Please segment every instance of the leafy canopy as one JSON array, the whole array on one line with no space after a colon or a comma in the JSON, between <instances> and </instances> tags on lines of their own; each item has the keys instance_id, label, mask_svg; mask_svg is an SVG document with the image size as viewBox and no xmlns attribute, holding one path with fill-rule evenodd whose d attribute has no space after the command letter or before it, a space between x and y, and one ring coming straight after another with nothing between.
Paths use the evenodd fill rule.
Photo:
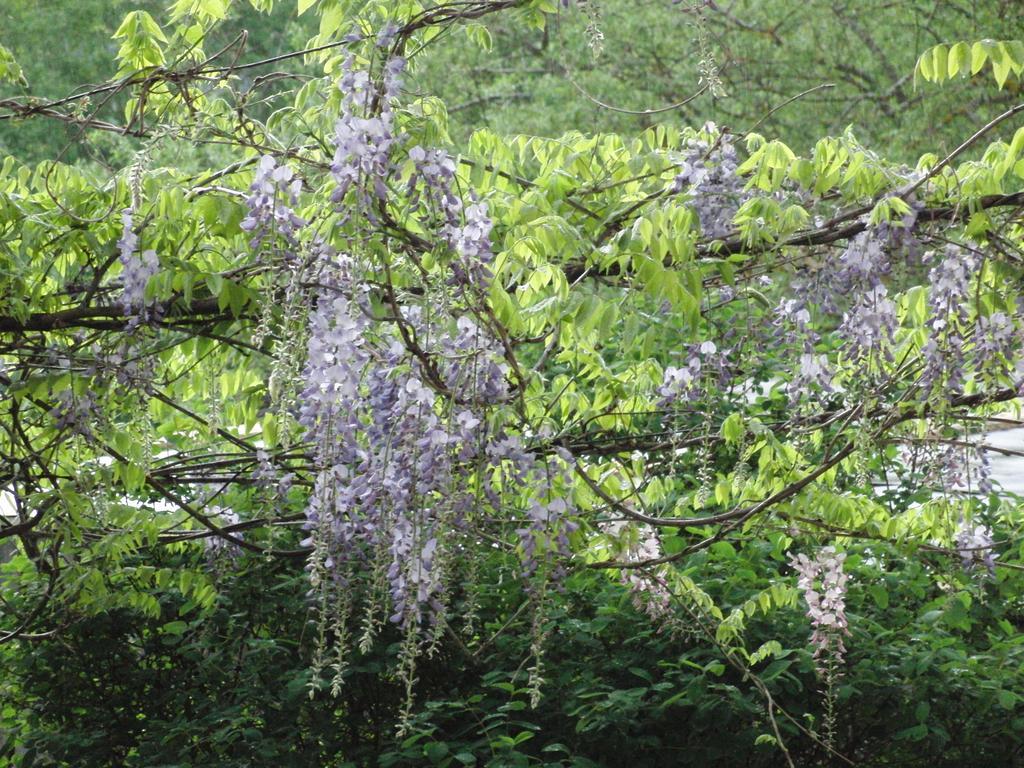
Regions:
<instances>
[{"instance_id":1,"label":"leafy canopy","mask_svg":"<svg viewBox=\"0 0 1024 768\"><path fill-rule=\"evenodd\" d=\"M691 640L640 693L618 694L616 706L639 707L645 696L702 710L712 679L729 673L746 742L791 765L819 756L858 761L885 742L847 738L839 720L859 692L842 681L853 672L876 688L895 685L889 657L866 650L881 631L893 656L923 632L939 647L975 633L994 669L1017 664L1019 605L998 607L1020 589L1019 503L992 485L985 420L1018 404L1024 141L1020 105L1001 112L957 150L907 165L886 160L847 131L801 152L768 135L666 121L635 134L569 132L557 138L480 131L454 146L443 102L409 87L428 52L462 28L486 45L481 19L503 12L524 28L546 32L575 10L540 0L499 0L452 4L300 2L319 27L306 49L259 60L241 58L242 35L217 48L208 43L234 11L226 0L180 0L163 16L133 10L116 31L118 76L88 95L122 102L117 118L88 111L81 95L40 103L14 99L10 114L65 121L84 131L119 133L139 142L130 163L117 172L53 161L29 167L8 156L0 169L0 332L4 522L0 535L18 546L5 565L6 642L49 642L97 616L172 647L234 622L223 606L264 559L293 575L273 583L308 604L312 624L292 627L305 666L284 684L353 717L349 686L370 672L394 684L388 712L403 739L390 759L473 762L427 738L448 705L417 707L418 679L453 647L472 661L498 640L521 660L492 662L514 709L542 708L548 681L561 681L558 633L585 645L596 629L576 625L561 590L576 590L610 606L625 593L655 627ZM532 729L462 746L531 759ZM1020 71L1017 43L985 48L1000 87ZM1019 681L974 670L1008 713L1016 708ZM963 70L958 46L917 67L926 81ZM898 738L950 742L924 709ZM610 702L572 711L583 732L612 717ZM799 717L814 705L794 693L818 684L825 691L819 720ZM696 91L720 77L710 47ZM144 733L116 755L146 760ZM682 669L702 671L695 687L677 691ZM980 666L964 638L957 664ZM499 575L515 596L494 596ZM783 674L798 656L802 678ZM167 663L193 664L195 649ZM266 637L281 630L254 618Z\"/></svg>"}]
</instances>

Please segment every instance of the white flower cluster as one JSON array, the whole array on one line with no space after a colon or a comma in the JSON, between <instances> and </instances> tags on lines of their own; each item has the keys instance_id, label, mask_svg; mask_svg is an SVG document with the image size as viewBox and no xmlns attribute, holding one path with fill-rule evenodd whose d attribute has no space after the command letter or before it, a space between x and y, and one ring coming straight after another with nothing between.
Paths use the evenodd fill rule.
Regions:
<instances>
[{"instance_id":1,"label":"white flower cluster","mask_svg":"<svg viewBox=\"0 0 1024 768\"><path fill-rule=\"evenodd\" d=\"M961 558L964 568L970 570L980 564L984 566L990 574L994 575L996 555L993 551L994 540L991 528L983 525L974 525L961 518L959 529L955 538L955 546Z\"/></svg>"},{"instance_id":2,"label":"white flower cluster","mask_svg":"<svg viewBox=\"0 0 1024 768\"><path fill-rule=\"evenodd\" d=\"M821 549L813 559L803 554L791 557L790 563L798 572L798 587L803 593L807 608L807 615L811 620L813 631L809 640L815 648L814 657L819 666L819 671L824 671L825 662L839 664L846 651L843 640L843 635L849 635L848 622L845 613L845 599L848 577L843 571L843 564L847 555L836 552L834 547L829 546Z\"/></svg>"},{"instance_id":3,"label":"white flower cluster","mask_svg":"<svg viewBox=\"0 0 1024 768\"><path fill-rule=\"evenodd\" d=\"M159 261L155 250L147 250L136 256L139 244L139 239L133 228L133 212L131 208L127 208L122 211L122 235L117 244L119 249L122 268L122 302L125 312L129 319L129 327L133 327L151 318L150 305L145 298L145 289L148 282L159 270Z\"/></svg>"},{"instance_id":4,"label":"white flower cluster","mask_svg":"<svg viewBox=\"0 0 1024 768\"><path fill-rule=\"evenodd\" d=\"M621 580L631 591L635 607L653 619L664 618L670 611L671 593L665 581L655 569L638 568L621 569ZM660 559L663 554L659 540L654 529L647 524L633 525L625 521L616 521L602 525L602 531L616 542L622 549L618 556L623 563L641 563Z\"/></svg>"}]
</instances>

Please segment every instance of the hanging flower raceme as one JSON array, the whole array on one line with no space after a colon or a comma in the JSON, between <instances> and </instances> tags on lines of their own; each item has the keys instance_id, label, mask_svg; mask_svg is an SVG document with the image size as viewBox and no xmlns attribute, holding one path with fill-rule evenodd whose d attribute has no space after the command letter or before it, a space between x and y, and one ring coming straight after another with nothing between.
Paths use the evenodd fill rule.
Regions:
<instances>
[{"instance_id":1,"label":"hanging flower raceme","mask_svg":"<svg viewBox=\"0 0 1024 768\"><path fill-rule=\"evenodd\" d=\"M209 535L203 539L206 549L208 559L211 563L224 559L233 560L238 558L242 551L239 545L217 535ZM206 511L207 516L215 522L221 528L237 525L241 522L240 517L233 511L219 507L212 507ZM245 539L244 533L238 531L230 533L235 538L241 540Z\"/></svg>"},{"instance_id":2,"label":"hanging flower raceme","mask_svg":"<svg viewBox=\"0 0 1024 768\"><path fill-rule=\"evenodd\" d=\"M246 203L249 212L240 224L242 230L253 233L252 247L257 248L266 236L277 234L293 247L297 242L297 234L307 223L293 211L292 206L297 204L302 182L294 176L293 170L285 165L278 165L273 155L264 155L260 160Z\"/></svg>"},{"instance_id":3,"label":"hanging flower raceme","mask_svg":"<svg viewBox=\"0 0 1024 768\"><path fill-rule=\"evenodd\" d=\"M652 567L644 568L621 568L619 577L632 593L634 607L656 621L662 619L670 613L672 594L660 570ZM647 524L632 524L625 519L601 525L601 531L615 542L620 549L616 554L619 561L625 563L641 563L661 558L663 553L660 541L655 530Z\"/></svg>"},{"instance_id":4,"label":"hanging flower raceme","mask_svg":"<svg viewBox=\"0 0 1024 768\"><path fill-rule=\"evenodd\" d=\"M352 188L357 189L357 208L373 223L377 221L373 204L374 200L384 200L387 194L387 183L394 169L391 154L396 142L391 102L397 97L400 86L400 75L406 63L400 58L392 58L385 63L379 88L372 80L368 72L356 69L353 57L349 57L343 65L343 73L338 85L342 95L341 115L336 122L333 140L335 152L331 167L331 173L337 185L332 197L333 202L340 203Z\"/></svg>"},{"instance_id":5,"label":"hanging flower raceme","mask_svg":"<svg viewBox=\"0 0 1024 768\"><path fill-rule=\"evenodd\" d=\"M795 365L793 374L785 386L791 405L796 403L813 391L832 392L833 372L827 356L816 352L815 346L821 338L811 323L811 316L806 297L801 295L802 284L797 280L792 287L793 292L798 298L783 299L773 313L772 322L775 329L775 336L781 344L792 344L801 350L799 359Z\"/></svg>"},{"instance_id":6,"label":"hanging flower raceme","mask_svg":"<svg viewBox=\"0 0 1024 768\"><path fill-rule=\"evenodd\" d=\"M453 264L453 279L456 284L470 284L485 288L486 282L491 276L490 267L493 257L490 235L493 223L488 213L487 203L478 202L466 207L464 224L455 231L450 242L451 246L461 258Z\"/></svg>"},{"instance_id":7,"label":"hanging flower raceme","mask_svg":"<svg viewBox=\"0 0 1024 768\"><path fill-rule=\"evenodd\" d=\"M833 668L841 663L846 650L842 637L849 635L848 624L845 612L845 599L848 575L842 570L846 555L829 546L820 549L813 559L802 554L791 557L790 562L798 574L798 588L802 591L807 607L807 616L811 621L813 630L810 639L819 671L824 672L827 667Z\"/></svg>"},{"instance_id":8,"label":"hanging flower raceme","mask_svg":"<svg viewBox=\"0 0 1024 768\"><path fill-rule=\"evenodd\" d=\"M852 305L844 313L838 331L839 335L846 343L849 355L856 360L876 355L891 356L890 350L897 324L896 305L889 296L884 280L890 271L887 236L874 227L851 238L839 259L838 270L834 277L833 289L838 293L853 297Z\"/></svg>"},{"instance_id":9,"label":"hanging flower raceme","mask_svg":"<svg viewBox=\"0 0 1024 768\"><path fill-rule=\"evenodd\" d=\"M495 340L474 320L466 316L462 316L457 319L455 334L448 333L441 335L438 341L442 357L441 375L447 388L453 392L471 392L481 405L494 404L505 401L508 396L508 380L509 365L499 353Z\"/></svg>"},{"instance_id":10,"label":"hanging flower raceme","mask_svg":"<svg viewBox=\"0 0 1024 768\"><path fill-rule=\"evenodd\" d=\"M57 396L56 401L49 413L54 419L54 426L59 430L66 429L87 438L93 438L93 428L101 413L99 405L90 392L80 396L76 396L72 389L63 389Z\"/></svg>"},{"instance_id":11,"label":"hanging flower raceme","mask_svg":"<svg viewBox=\"0 0 1024 768\"><path fill-rule=\"evenodd\" d=\"M1022 340L1020 332L1010 317L1005 312L997 311L988 316L977 317L973 337L974 345L972 359L976 372L1011 370L1016 364Z\"/></svg>"},{"instance_id":12,"label":"hanging flower raceme","mask_svg":"<svg viewBox=\"0 0 1024 768\"><path fill-rule=\"evenodd\" d=\"M159 272L159 260L154 250L148 250L138 253L139 238L134 229L134 216L132 208L127 208L122 211L122 234L117 244L119 249L119 260L122 266L122 303L125 313L129 320L129 328L133 328L144 322L157 319L155 309L155 303L146 299L145 292L148 281Z\"/></svg>"},{"instance_id":13,"label":"hanging flower raceme","mask_svg":"<svg viewBox=\"0 0 1024 768\"><path fill-rule=\"evenodd\" d=\"M682 366L667 366L664 371L663 382L658 391L663 404L698 400L707 393L709 382L719 380L726 374L726 352L720 351L713 341L708 340L689 347L686 364Z\"/></svg>"},{"instance_id":14,"label":"hanging flower raceme","mask_svg":"<svg viewBox=\"0 0 1024 768\"><path fill-rule=\"evenodd\" d=\"M463 207L462 202L455 189L455 160L443 149L433 148L429 149L416 145L409 150L409 158L413 166L407 185L410 204L414 209L433 213L441 220L440 233L449 244L454 247L460 223L460 215Z\"/></svg>"},{"instance_id":15,"label":"hanging flower raceme","mask_svg":"<svg viewBox=\"0 0 1024 768\"><path fill-rule=\"evenodd\" d=\"M471 285L483 288L491 275L490 267L493 257L490 235L493 225L485 202L476 202L464 207L461 199L456 192L455 160L442 149L428 149L415 145L408 153L414 167L406 186L413 209L439 219L439 233L447 244L459 257L452 265L452 282L458 286Z\"/></svg>"},{"instance_id":16,"label":"hanging flower raceme","mask_svg":"<svg viewBox=\"0 0 1024 768\"><path fill-rule=\"evenodd\" d=\"M925 365L921 378L922 385L929 388L943 386L954 391L962 390L965 380L965 336L969 331L969 294L972 280L979 266L977 258L974 254L956 245L949 245L945 250L941 260L929 273L930 288L928 325L930 336L923 349Z\"/></svg>"},{"instance_id":17,"label":"hanging flower raceme","mask_svg":"<svg viewBox=\"0 0 1024 768\"><path fill-rule=\"evenodd\" d=\"M994 576L996 555L993 550L994 540L991 528L986 526L969 522L965 518L961 518L958 530L955 537L955 546L965 569L972 570L980 565L985 567L990 575Z\"/></svg>"},{"instance_id":18,"label":"hanging flower raceme","mask_svg":"<svg viewBox=\"0 0 1024 768\"><path fill-rule=\"evenodd\" d=\"M408 351L397 329L375 335L345 259L338 268L328 270L319 278L323 287L310 318L306 380L299 417L313 450L317 473L306 511L314 591L350 581L350 573L367 570L366 562L386 558L384 572L391 608L387 615L407 629L437 617L443 609L445 534L465 527L467 514L482 502L501 503L489 495L487 478L503 475L507 467L538 485L555 470L527 451L516 452L517 439L488 432L487 409L508 399L507 367L492 336L469 317L430 316L416 305L400 307L401 322L419 348L417 355ZM530 562L536 549L566 554L569 505L550 488L530 512L532 525L520 533L528 575L537 570ZM476 500L473 488L483 482L483 495Z\"/></svg>"},{"instance_id":19,"label":"hanging flower raceme","mask_svg":"<svg viewBox=\"0 0 1024 768\"><path fill-rule=\"evenodd\" d=\"M729 134L723 134L716 140L695 138L688 141L672 186L672 192L686 192L690 198L689 204L699 219L702 234L705 238L714 239L725 237L734 229L733 220L740 207L750 196L744 189L744 181L737 173L739 163L736 149ZM714 123L707 123L702 130L706 134L715 134L717 129Z\"/></svg>"}]
</instances>

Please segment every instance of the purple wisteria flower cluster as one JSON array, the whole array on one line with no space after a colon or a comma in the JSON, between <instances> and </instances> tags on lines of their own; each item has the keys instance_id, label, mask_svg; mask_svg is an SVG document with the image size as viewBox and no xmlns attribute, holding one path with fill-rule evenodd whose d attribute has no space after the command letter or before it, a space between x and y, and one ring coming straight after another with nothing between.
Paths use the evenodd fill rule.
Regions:
<instances>
[{"instance_id":1,"label":"purple wisteria flower cluster","mask_svg":"<svg viewBox=\"0 0 1024 768\"><path fill-rule=\"evenodd\" d=\"M140 239L134 230L134 212L130 207L122 210L122 234L117 243L119 251L119 260L122 266L122 303L125 313L129 320L129 328L133 328L144 322L157 319L154 302L146 300L145 291L148 281L159 272L159 260L154 250L148 250L138 253Z\"/></svg>"},{"instance_id":2,"label":"purple wisteria flower cluster","mask_svg":"<svg viewBox=\"0 0 1024 768\"><path fill-rule=\"evenodd\" d=\"M985 567L990 575L995 576L995 561L998 555L993 552L994 540L991 528L983 525L971 523L962 517L955 538L955 546L963 565L966 570L971 570L980 565Z\"/></svg>"},{"instance_id":3,"label":"purple wisteria flower cluster","mask_svg":"<svg viewBox=\"0 0 1024 768\"><path fill-rule=\"evenodd\" d=\"M491 478L524 470L517 462L528 463L531 480L549 471L546 462L521 449L516 437L490 433L487 409L509 398L508 367L496 338L468 314L428 313L415 305L394 306L397 323L384 331L374 331L369 298L354 276L356 264L315 239L307 246L319 288L308 316L306 358L297 413L318 468L306 509L312 587L325 604L348 587L353 575L369 563L387 584L393 620L409 628L444 611L445 535L463 528L478 501L469 488ZM402 138L396 135L393 104L398 96L404 61L395 57L384 62L378 83L348 59L339 82L342 111L335 125L332 175L337 185L332 200L374 222L398 170L392 155ZM437 234L460 258L453 268L454 284L483 283L491 260L490 221L484 202L464 206L456 192L455 163L445 152L414 147L410 152L413 170L409 183L416 209L440 220ZM302 185L290 169L268 156L260 160L247 200L249 211L242 228L254 234L254 247L271 232L297 250L307 223L293 212ZM559 549L569 505L549 492L523 545L527 562L537 548ZM261 488L269 488L277 474L266 455L259 457L255 476ZM483 487L481 499L494 505L493 490ZM544 540L539 529L551 534L553 543Z\"/></svg>"},{"instance_id":4,"label":"purple wisteria flower cluster","mask_svg":"<svg viewBox=\"0 0 1024 768\"><path fill-rule=\"evenodd\" d=\"M786 391L792 404L796 403L811 391L832 392L834 375L826 354L816 352L816 345L821 337L812 325L808 299L800 290L802 286L798 283L794 288L794 293L798 298L784 299L774 311L773 324L780 342L793 344L801 351L795 369L786 386Z\"/></svg>"},{"instance_id":5,"label":"purple wisteria flower cluster","mask_svg":"<svg viewBox=\"0 0 1024 768\"><path fill-rule=\"evenodd\" d=\"M897 222L882 222L869 227L849 239L843 251L820 270L795 277L791 285L790 298L782 299L775 311L773 322L780 342L795 345L799 352L787 385L790 400L795 403L812 391L833 392L834 373L826 356L816 350L821 338L811 322L814 307L840 317L837 333L849 358L856 363L877 356L891 360L893 340L898 324L896 303L890 296L886 282L892 271L892 260L896 253L908 260L915 255L919 245L913 228L917 219L917 207L911 206L910 211Z\"/></svg>"},{"instance_id":6,"label":"purple wisteria flower cluster","mask_svg":"<svg viewBox=\"0 0 1024 768\"><path fill-rule=\"evenodd\" d=\"M809 640L814 649L813 657L817 661L819 672L825 672L826 668L840 665L846 650L843 637L849 635L848 623L845 613L845 599L848 576L842 569L846 557L845 553L837 553L834 547L828 546L820 549L813 559L803 554L791 556L790 563L798 573L798 588L803 594L807 607L807 616L811 621L813 630Z\"/></svg>"},{"instance_id":7,"label":"purple wisteria flower cluster","mask_svg":"<svg viewBox=\"0 0 1024 768\"><path fill-rule=\"evenodd\" d=\"M279 165L273 155L263 155L260 160L246 203L248 214L239 225L244 231L253 233L252 248L258 248L263 239L276 233L292 246L296 245L298 233L307 223L294 212L293 208L297 203L302 184L301 180L295 177L293 169L286 165Z\"/></svg>"},{"instance_id":8,"label":"purple wisteria flower cluster","mask_svg":"<svg viewBox=\"0 0 1024 768\"><path fill-rule=\"evenodd\" d=\"M405 66L405 60L397 57L390 59L384 64L381 87L377 87L367 71L356 68L354 57L350 57L345 61L338 85L342 95L341 114L336 122L333 140L335 151L330 171L337 185L332 197L333 202L342 203L351 188L357 190L357 210L374 223L378 221L373 202L385 200L387 193L387 183L394 171L391 153L398 140L395 132L392 102L397 98L400 87L400 76Z\"/></svg>"},{"instance_id":9,"label":"purple wisteria flower cluster","mask_svg":"<svg viewBox=\"0 0 1024 768\"><path fill-rule=\"evenodd\" d=\"M367 72L356 69L353 57L346 60L339 86L342 96L342 113L335 126L334 144L336 149L330 171L337 185L331 200L340 204L352 189L356 189L356 209L372 224L379 222L375 202L381 204L387 197L388 184L395 181L398 168L392 157L403 136L397 135L392 104L399 96L404 60L395 56L384 63L380 86L374 83ZM444 149L417 146L407 150L413 168L406 182L406 190L413 210L439 220L437 230L441 240L460 257L452 264L452 282L457 285L483 285L490 274L489 265L493 258L490 236L493 224L485 202L476 201L466 207L456 190L455 161Z\"/></svg>"},{"instance_id":10,"label":"purple wisteria flower cluster","mask_svg":"<svg viewBox=\"0 0 1024 768\"><path fill-rule=\"evenodd\" d=\"M405 349L398 332L374 334L359 298L349 299L353 289L342 269L323 280L335 283L321 294L311 316L304 392L299 419L313 447L318 473L307 509L308 544L315 548L310 567L321 581L326 577L344 581L369 558L386 557L392 620L409 628L444 611L445 537L465 528L480 505L501 505L487 478L508 474L511 482L536 481L551 474L546 462L524 449L518 437L489 432L488 409L508 398L507 369L495 340L470 318L425 320L423 310L407 306L403 320L415 335L421 352L434 361L435 371L427 371L422 360ZM551 491L530 506L531 525L520 534L527 572L531 574L537 549L567 551L569 504Z\"/></svg>"},{"instance_id":11,"label":"purple wisteria flower cluster","mask_svg":"<svg viewBox=\"0 0 1024 768\"><path fill-rule=\"evenodd\" d=\"M672 192L685 193L690 197L689 203L699 219L702 235L709 239L717 239L727 236L733 229L733 218L740 207L750 196L744 189L744 181L737 173L739 164L737 152L730 135L723 133L716 140L696 138L688 140L672 186ZM703 134L714 135L717 131L715 124L709 122L703 128Z\"/></svg>"},{"instance_id":12,"label":"purple wisteria flower cluster","mask_svg":"<svg viewBox=\"0 0 1024 768\"><path fill-rule=\"evenodd\" d=\"M77 397L71 389L63 389L57 396L54 404L49 413L54 419L54 425L59 430L66 429L87 438L92 438L94 425L101 415L101 411L99 405L91 394L87 393Z\"/></svg>"},{"instance_id":13,"label":"purple wisteria flower cluster","mask_svg":"<svg viewBox=\"0 0 1024 768\"><path fill-rule=\"evenodd\" d=\"M485 202L475 202L465 207L455 188L455 160L446 151L415 146L409 150L409 158L414 166L407 183L411 206L415 209L439 219L439 232L445 242L459 257L452 265L452 282L458 285L472 284L481 287L490 276L489 266L493 258L490 234L493 225Z\"/></svg>"},{"instance_id":14,"label":"purple wisteria flower cluster","mask_svg":"<svg viewBox=\"0 0 1024 768\"><path fill-rule=\"evenodd\" d=\"M999 371L1008 363L1012 366L1016 363L1022 343L1021 333L1011 317L1000 310L988 316L979 317L975 323L972 361L976 371L983 372L994 368Z\"/></svg>"},{"instance_id":15,"label":"purple wisteria flower cluster","mask_svg":"<svg viewBox=\"0 0 1024 768\"><path fill-rule=\"evenodd\" d=\"M274 463L269 452L264 449L256 449L256 468L251 476L261 490L270 491L275 498L282 498L287 495L295 480L295 473L281 471Z\"/></svg>"},{"instance_id":16,"label":"purple wisteria flower cluster","mask_svg":"<svg viewBox=\"0 0 1024 768\"><path fill-rule=\"evenodd\" d=\"M727 374L727 351L720 351L713 341L708 340L689 346L686 364L682 366L667 366L664 372L662 385L657 389L663 405L698 400L705 395L711 382L721 382Z\"/></svg>"},{"instance_id":17,"label":"purple wisteria flower cluster","mask_svg":"<svg viewBox=\"0 0 1024 768\"><path fill-rule=\"evenodd\" d=\"M979 439L977 443L969 444L945 443L929 443L921 448L919 457L928 470L923 482L939 487L944 494L971 492L987 494L993 490L990 459L982 444L983 439ZM907 456L904 464L915 464L914 456Z\"/></svg>"},{"instance_id":18,"label":"purple wisteria flower cluster","mask_svg":"<svg viewBox=\"0 0 1024 768\"><path fill-rule=\"evenodd\" d=\"M978 258L972 253L956 245L948 245L944 251L941 260L929 273L929 314L928 325L930 336L923 349L925 365L921 378L922 385L926 387L944 386L952 390L961 390L966 378L964 346L969 328L969 293L972 280L979 266Z\"/></svg>"},{"instance_id":19,"label":"purple wisteria flower cluster","mask_svg":"<svg viewBox=\"0 0 1024 768\"><path fill-rule=\"evenodd\" d=\"M556 483L568 486L570 479L568 475L575 460L567 450L560 448L557 452L557 459L543 460L526 453L527 460L531 465L528 474L529 487L537 489L536 494L529 504L527 515L529 525L516 531L519 537L524 567L523 578L529 580L541 569L540 554L546 555L545 565L552 566L547 574L556 584L560 584L566 573L562 562L569 554L570 548L568 536L578 528L571 518L575 512L570 495L557 492ZM523 482L521 471L516 478L517 482ZM517 452L521 457L524 452L519 448Z\"/></svg>"},{"instance_id":20,"label":"purple wisteria flower cluster","mask_svg":"<svg viewBox=\"0 0 1024 768\"><path fill-rule=\"evenodd\" d=\"M217 567L222 561L232 561L237 559L242 551L239 545L217 535L210 535L203 539L206 550L207 559L211 566ZM218 527L223 528L239 524L241 520L237 513L224 508L215 506L207 509L206 514ZM244 541L245 537L241 531L233 531L230 536Z\"/></svg>"},{"instance_id":21,"label":"purple wisteria flower cluster","mask_svg":"<svg viewBox=\"0 0 1024 768\"><path fill-rule=\"evenodd\" d=\"M873 227L850 239L840 258L834 284L836 291L853 299L851 306L844 312L838 331L840 336L846 343L850 356L855 360L878 354L888 357L897 324L896 306L890 297L884 281L891 269L888 251L888 238L885 232Z\"/></svg>"}]
</instances>

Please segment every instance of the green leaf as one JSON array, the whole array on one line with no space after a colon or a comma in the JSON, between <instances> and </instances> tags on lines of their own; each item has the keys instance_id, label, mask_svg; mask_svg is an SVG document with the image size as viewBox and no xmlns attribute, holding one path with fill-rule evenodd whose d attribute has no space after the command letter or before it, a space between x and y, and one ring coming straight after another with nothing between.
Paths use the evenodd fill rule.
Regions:
<instances>
[{"instance_id":1,"label":"green leaf","mask_svg":"<svg viewBox=\"0 0 1024 768\"><path fill-rule=\"evenodd\" d=\"M926 701L920 701L916 706L914 714L915 714L915 719L920 723L925 723L927 720L931 709L930 704Z\"/></svg>"},{"instance_id":2,"label":"green leaf","mask_svg":"<svg viewBox=\"0 0 1024 768\"><path fill-rule=\"evenodd\" d=\"M970 67L971 57L971 53L970 46L965 42L958 42L950 50L947 62L948 66L948 76L952 78L959 74L966 74Z\"/></svg>"},{"instance_id":3,"label":"green leaf","mask_svg":"<svg viewBox=\"0 0 1024 768\"><path fill-rule=\"evenodd\" d=\"M432 764L438 764L445 756L449 754L449 748L447 744L443 742L432 742L424 746L424 751L425 755Z\"/></svg>"},{"instance_id":4,"label":"green leaf","mask_svg":"<svg viewBox=\"0 0 1024 768\"><path fill-rule=\"evenodd\" d=\"M877 606L881 609L887 608L889 604L889 594L884 586L877 584L873 584L868 587L868 591Z\"/></svg>"},{"instance_id":5,"label":"green leaf","mask_svg":"<svg viewBox=\"0 0 1024 768\"><path fill-rule=\"evenodd\" d=\"M1019 695L1011 691L1004 689L1000 689L995 696L1000 707L1007 710L1014 710L1019 699Z\"/></svg>"},{"instance_id":6,"label":"green leaf","mask_svg":"<svg viewBox=\"0 0 1024 768\"><path fill-rule=\"evenodd\" d=\"M1015 70L1015 63L1008 49L1003 43L999 43L990 55L993 69L993 74L999 88L1002 89L1008 79L1011 72Z\"/></svg>"},{"instance_id":7,"label":"green leaf","mask_svg":"<svg viewBox=\"0 0 1024 768\"><path fill-rule=\"evenodd\" d=\"M184 621L172 621L161 626L160 631L165 634L180 636L188 629L188 623Z\"/></svg>"},{"instance_id":8,"label":"green leaf","mask_svg":"<svg viewBox=\"0 0 1024 768\"><path fill-rule=\"evenodd\" d=\"M730 444L735 444L741 439L746 430L740 413L732 413L722 422L721 433L726 442Z\"/></svg>"},{"instance_id":9,"label":"green leaf","mask_svg":"<svg viewBox=\"0 0 1024 768\"><path fill-rule=\"evenodd\" d=\"M977 74L984 66L988 58L988 48L984 41L977 41L971 47L971 75Z\"/></svg>"},{"instance_id":10,"label":"green leaf","mask_svg":"<svg viewBox=\"0 0 1024 768\"><path fill-rule=\"evenodd\" d=\"M947 63L948 59L948 49L944 44L935 45L931 50L931 69L934 74L935 81L941 81L946 75L948 67Z\"/></svg>"},{"instance_id":11,"label":"green leaf","mask_svg":"<svg viewBox=\"0 0 1024 768\"><path fill-rule=\"evenodd\" d=\"M17 62L11 52L4 46L0 44L0 82L13 82L21 85L27 87L28 83L24 76L23 70Z\"/></svg>"}]
</instances>

